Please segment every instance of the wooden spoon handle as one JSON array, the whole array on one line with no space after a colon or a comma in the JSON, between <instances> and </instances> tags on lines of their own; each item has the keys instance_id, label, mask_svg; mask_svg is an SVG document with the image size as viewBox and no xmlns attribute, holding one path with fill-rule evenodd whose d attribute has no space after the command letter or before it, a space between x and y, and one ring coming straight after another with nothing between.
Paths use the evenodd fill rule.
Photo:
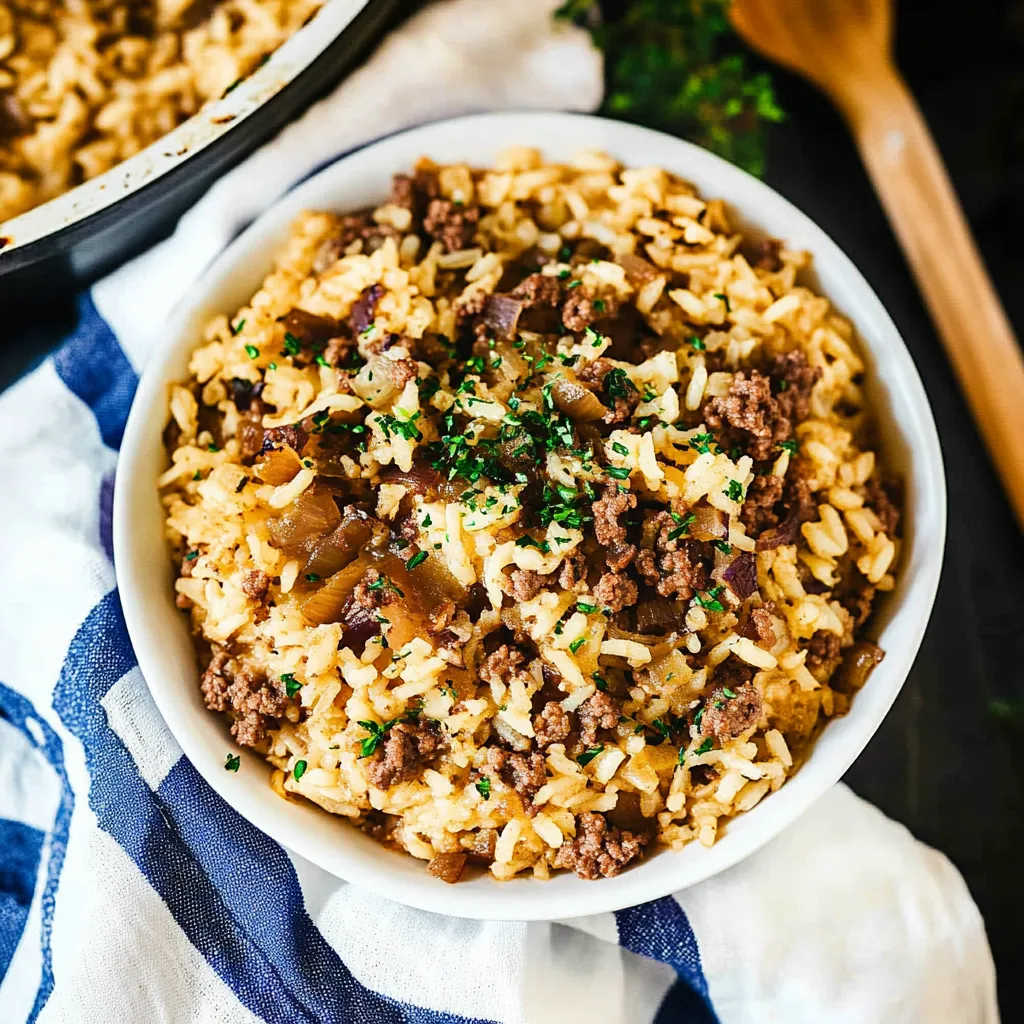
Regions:
<instances>
[{"instance_id":1,"label":"wooden spoon handle","mask_svg":"<svg viewBox=\"0 0 1024 1024\"><path fill-rule=\"evenodd\" d=\"M905 253L1021 527L1024 526L1024 360L1010 324L983 263L942 160L920 110L895 68L840 100L874 185Z\"/></svg>"}]
</instances>

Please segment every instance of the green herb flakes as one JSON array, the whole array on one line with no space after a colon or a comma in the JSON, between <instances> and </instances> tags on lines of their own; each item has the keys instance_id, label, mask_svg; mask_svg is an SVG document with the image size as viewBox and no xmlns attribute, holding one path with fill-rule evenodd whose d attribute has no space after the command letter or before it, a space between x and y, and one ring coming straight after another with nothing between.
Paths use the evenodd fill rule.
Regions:
<instances>
[{"instance_id":1,"label":"green herb flakes","mask_svg":"<svg viewBox=\"0 0 1024 1024\"><path fill-rule=\"evenodd\" d=\"M578 652L587 641L587 637L580 637L569 644L570 651L574 654L578 653Z\"/></svg>"},{"instance_id":2,"label":"green herb flakes","mask_svg":"<svg viewBox=\"0 0 1024 1024\"><path fill-rule=\"evenodd\" d=\"M225 770L233 772L238 772L240 765L240 755L232 755L228 754L224 766Z\"/></svg>"},{"instance_id":3,"label":"green herb flakes","mask_svg":"<svg viewBox=\"0 0 1024 1024\"><path fill-rule=\"evenodd\" d=\"M411 571L424 562L429 557L429 553L425 551L419 551L408 559L406 563L406 568Z\"/></svg>"},{"instance_id":4,"label":"green herb flakes","mask_svg":"<svg viewBox=\"0 0 1024 1024\"><path fill-rule=\"evenodd\" d=\"M301 683L295 679L294 674L290 673L281 674L281 681L285 683L286 694L289 698L295 696L302 687Z\"/></svg>"},{"instance_id":5,"label":"green herb flakes","mask_svg":"<svg viewBox=\"0 0 1024 1024\"><path fill-rule=\"evenodd\" d=\"M585 767L604 750L604 745L599 745L588 749L578 756L577 762L581 767Z\"/></svg>"},{"instance_id":6,"label":"green herb flakes","mask_svg":"<svg viewBox=\"0 0 1024 1024\"><path fill-rule=\"evenodd\" d=\"M307 761L299 759L295 764L293 770L293 777L295 781L299 781L305 773L307 769Z\"/></svg>"},{"instance_id":7,"label":"green herb flakes","mask_svg":"<svg viewBox=\"0 0 1024 1024\"><path fill-rule=\"evenodd\" d=\"M744 495L744 489L742 484L738 481L733 479L729 481L727 486L723 493L732 501L737 503L742 502Z\"/></svg>"},{"instance_id":8,"label":"green herb flakes","mask_svg":"<svg viewBox=\"0 0 1024 1024\"><path fill-rule=\"evenodd\" d=\"M491 780L487 777L482 777L475 782L475 787L485 801L490 800L491 790Z\"/></svg>"}]
</instances>

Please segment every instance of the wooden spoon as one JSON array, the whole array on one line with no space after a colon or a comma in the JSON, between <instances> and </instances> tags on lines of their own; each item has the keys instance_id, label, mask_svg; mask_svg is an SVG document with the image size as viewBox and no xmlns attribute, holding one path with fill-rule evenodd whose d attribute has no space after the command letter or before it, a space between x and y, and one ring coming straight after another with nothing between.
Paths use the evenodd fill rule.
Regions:
<instances>
[{"instance_id":1,"label":"wooden spoon","mask_svg":"<svg viewBox=\"0 0 1024 1024\"><path fill-rule=\"evenodd\" d=\"M939 153L922 116L891 57L891 0L732 0L729 19L748 44L768 58L808 78L830 96L847 121L875 187L912 270L1020 524L1024 528L1024 364L1016 338L987 273Z\"/></svg>"}]
</instances>

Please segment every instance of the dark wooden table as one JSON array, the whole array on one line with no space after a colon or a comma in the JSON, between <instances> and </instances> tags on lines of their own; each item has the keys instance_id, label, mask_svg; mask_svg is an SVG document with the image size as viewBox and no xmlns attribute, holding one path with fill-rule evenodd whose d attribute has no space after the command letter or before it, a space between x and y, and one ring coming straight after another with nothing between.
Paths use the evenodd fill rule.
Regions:
<instances>
[{"instance_id":1,"label":"dark wooden table","mask_svg":"<svg viewBox=\"0 0 1024 1024\"><path fill-rule=\"evenodd\" d=\"M790 118L773 132L768 180L827 230L867 276L896 321L916 361L932 403L943 445L949 489L949 532L943 576L932 621L913 670L886 722L846 778L855 790L950 857L964 875L984 915L997 965L1005 1020L1014 1019L1009 1008L1024 1003L1024 973L1021 969L1024 892L1019 864L1024 846L1024 725L1011 725L992 712L993 701L1024 700L1024 546L902 258L841 122L826 102L801 82L779 74L781 101ZM898 36L899 59L939 142L987 261L1019 335L1024 334L1024 3L1005 0L929 0L901 5ZM43 307L6 314L0 330L0 387L4 387L44 355L74 323L73 301L56 296Z\"/></svg>"}]
</instances>

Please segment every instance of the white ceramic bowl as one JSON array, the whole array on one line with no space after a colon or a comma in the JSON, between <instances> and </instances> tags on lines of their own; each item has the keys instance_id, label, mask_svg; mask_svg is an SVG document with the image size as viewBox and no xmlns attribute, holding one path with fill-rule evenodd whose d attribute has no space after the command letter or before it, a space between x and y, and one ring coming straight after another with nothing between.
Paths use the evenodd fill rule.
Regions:
<instances>
[{"instance_id":1,"label":"white ceramic bowl","mask_svg":"<svg viewBox=\"0 0 1024 1024\"><path fill-rule=\"evenodd\" d=\"M389 137L340 160L297 187L242 234L205 273L164 333L166 343L146 368L127 425L118 468L114 513L114 536L117 577L129 632L148 686L169 727L198 771L229 804L270 836L330 872L389 898L418 908L472 918L546 920L604 912L648 901L691 886L733 865L772 839L839 779L870 739L897 695L917 652L931 609L939 577L945 532L945 484L939 444L923 386L894 324L856 267L818 227L770 188L706 151L668 136L631 125L586 116L545 113L512 113L473 116L432 124ZM422 153L441 161L488 165L499 150L516 142L540 147L548 158L566 158L580 149L601 148L630 165L660 165L694 183L706 197L723 197L748 230L780 238L815 255L815 285L857 326L868 363L869 391L882 426L886 460L907 480L906 529L897 587L882 604L872 624L887 655L844 717L828 724L799 773L750 812L732 821L712 848L692 844L680 852L660 851L613 878L590 883L565 872L544 883L530 878L498 883L488 876L451 886L429 876L422 861L382 848L340 819L311 806L279 799L268 785L269 766L259 756L243 751L241 771L229 774L223 767L226 754L235 750L224 718L204 709L186 618L175 607L155 481L167 460L160 437L166 420L169 383L185 379L188 357L210 315L234 310L246 302L264 277L295 216L304 209L350 210L383 200L393 172L408 169Z\"/></svg>"}]
</instances>

